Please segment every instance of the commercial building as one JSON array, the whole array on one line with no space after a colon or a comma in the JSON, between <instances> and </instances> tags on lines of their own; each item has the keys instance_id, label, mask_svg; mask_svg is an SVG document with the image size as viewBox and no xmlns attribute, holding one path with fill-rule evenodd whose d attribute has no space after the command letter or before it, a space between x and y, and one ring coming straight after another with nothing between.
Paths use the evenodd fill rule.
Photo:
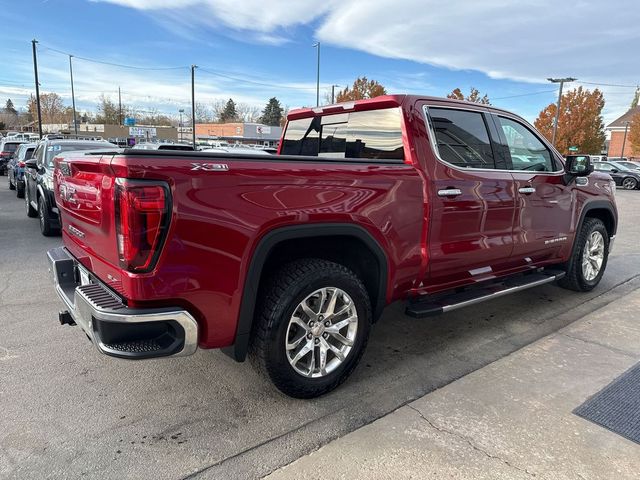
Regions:
<instances>
[{"instance_id":1,"label":"commercial building","mask_svg":"<svg viewBox=\"0 0 640 480\"><path fill-rule=\"evenodd\" d=\"M78 136L101 137L106 140L107 139L124 138L135 137L137 141L154 141L158 140L171 141L178 141L178 128L171 126L127 126L103 124L94 124L84 123L78 125ZM73 135L75 131L72 124L42 124L43 134L57 133Z\"/></svg>"},{"instance_id":2,"label":"commercial building","mask_svg":"<svg viewBox=\"0 0 640 480\"><path fill-rule=\"evenodd\" d=\"M631 128L631 124L635 115L640 114L640 105L629 110L623 115L612 122L606 128L610 136L607 155L610 157L618 157L623 156L631 159L640 160L640 150L634 147L629 138L629 133ZM626 130L626 142L625 139L625 128ZM624 142L624 152L622 152L623 146Z\"/></svg>"},{"instance_id":3,"label":"commercial building","mask_svg":"<svg viewBox=\"0 0 640 480\"><path fill-rule=\"evenodd\" d=\"M203 141L210 140L224 140L230 143L243 144L255 144L272 147L276 146L282 134L282 127L278 126L270 126L259 123L245 122L236 122L232 123L218 123L196 124L196 138Z\"/></svg>"}]
</instances>

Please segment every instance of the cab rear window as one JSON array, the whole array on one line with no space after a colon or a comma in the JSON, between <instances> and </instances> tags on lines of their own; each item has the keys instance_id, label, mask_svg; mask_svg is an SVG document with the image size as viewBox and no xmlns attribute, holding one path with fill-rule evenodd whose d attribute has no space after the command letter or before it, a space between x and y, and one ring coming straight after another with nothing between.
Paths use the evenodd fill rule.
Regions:
<instances>
[{"instance_id":1,"label":"cab rear window","mask_svg":"<svg viewBox=\"0 0 640 480\"><path fill-rule=\"evenodd\" d=\"M401 113L399 108L333 114L288 121L280 154L335 158L386 160L404 161L404 151L402 139Z\"/></svg>"}]
</instances>

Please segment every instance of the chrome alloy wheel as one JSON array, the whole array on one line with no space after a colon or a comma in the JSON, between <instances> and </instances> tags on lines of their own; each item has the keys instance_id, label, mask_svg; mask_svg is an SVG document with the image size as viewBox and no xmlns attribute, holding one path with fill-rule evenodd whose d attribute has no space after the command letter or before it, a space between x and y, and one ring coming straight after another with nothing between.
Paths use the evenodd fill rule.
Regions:
<instances>
[{"instance_id":1,"label":"chrome alloy wheel","mask_svg":"<svg viewBox=\"0 0 640 480\"><path fill-rule=\"evenodd\" d=\"M315 378L323 377L331 373L343 363L351 351L355 342L358 326L358 317L356 307L350 296L343 290L333 287L327 287L316 290L305 298L295 309L289 321L285 338L287 359L296 372L306 377Z\"/></svg>"},{"instance_id":2,"label":"chrome alloy wheel","mask_svg":"<svg viewBox=\"0 0 640 480\"><path fill-rule=\"evenodd\" d=\"M600 272L604 260L605 248L605 243L602 234L598 231L593 231L588 237L584 247L582 261L582 270L585 280L590 281L594 280Z\"/></svg>"}]
</instances>

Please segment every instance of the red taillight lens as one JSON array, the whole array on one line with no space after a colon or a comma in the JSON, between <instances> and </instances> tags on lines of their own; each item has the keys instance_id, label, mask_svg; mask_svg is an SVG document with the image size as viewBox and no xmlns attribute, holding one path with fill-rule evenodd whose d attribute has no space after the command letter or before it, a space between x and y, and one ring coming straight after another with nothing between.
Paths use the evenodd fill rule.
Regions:
<instances>
[{"instance_id":1,"label":"red taillight lens","mask_svg":"<svg viewBox=\"0 0 640 480\"><path fill-rule=\"evenodd\" d=\"M115 207L117 242L120 266L129 271L138 273L150 271L154 267L165 239L170 217L170 196L168 187L165 183L117 179L115 187Z\"/></svg>"},{"instance_id":2,"label":"red taillight lens","mask_svg":"<svg viewBox=\"0 0 640 480\"><path fill-rule=\"evenodd\" d=\"M23 168L25 167L26 163L22 161L19 161L18 163L18 167Z\"/></svg>"}]
</instances>

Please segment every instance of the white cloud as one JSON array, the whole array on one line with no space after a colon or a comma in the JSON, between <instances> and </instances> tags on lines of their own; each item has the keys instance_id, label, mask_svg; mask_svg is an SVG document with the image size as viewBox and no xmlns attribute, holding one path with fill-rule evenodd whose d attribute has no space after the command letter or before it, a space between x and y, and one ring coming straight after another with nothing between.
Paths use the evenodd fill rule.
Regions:
<instances>
[{"instance_id":1,"label":"white cloud","mask_svg":"<svg viewBox=\"0 0 640 480\"><path fill-rule=\"evenodd\" d=\"M405 59L455 70L475 70L494 78L543 84L548 76L572 76L593 82L634 84L640 81L640 73L637 62L640 39L640 9L636 0L610 0L605 3L594 0L570 1L546 0L486 0L475 2L467 0L371 0L327 0L320 2L292 0L189 0L102 0L163 15L180 8L180 15L200 25L215 28L222 26L255 34L246 36L251 42L278 43L286 40L287 27L306 24L318 25L316 35L322 42L389 58ZM607 97L607 111L623 109L628 100L622 95L613 93Z\"/></svg>"}]
</instances>

